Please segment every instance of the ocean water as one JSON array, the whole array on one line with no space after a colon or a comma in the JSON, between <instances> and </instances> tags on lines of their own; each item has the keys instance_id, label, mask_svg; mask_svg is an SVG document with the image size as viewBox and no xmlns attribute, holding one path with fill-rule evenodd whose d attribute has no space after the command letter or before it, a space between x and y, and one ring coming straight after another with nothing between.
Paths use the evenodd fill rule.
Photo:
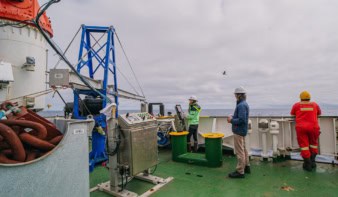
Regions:
<instances>
[{"instance_id":1,"label":"ocean water","mask_svg":"<svg viewBox=\"0 0 338 197\"><path fill-rule=\"evenodd\" d=\"M290 109L251 109L250 112L250 116L289 116L290 112ZM201 116L227 116L233 114L234 109L203 109L201 113ZM64 112L62 111L48 111L47 110L39 112L39 114L45 117L58 116L64 116ZM325 108L323 109L322 110L322 115L325 116L338 116L338 109L330 108ZM119 111L120 114L124 114L128 113L139 112L137 109L133 110L123 110L123 109ZM170 112L175 113L175 109L172 110L168 109L170 110L166 110L166 112ZM158 110L153 112L158 113Z\"/></svg>"}]
</instances>

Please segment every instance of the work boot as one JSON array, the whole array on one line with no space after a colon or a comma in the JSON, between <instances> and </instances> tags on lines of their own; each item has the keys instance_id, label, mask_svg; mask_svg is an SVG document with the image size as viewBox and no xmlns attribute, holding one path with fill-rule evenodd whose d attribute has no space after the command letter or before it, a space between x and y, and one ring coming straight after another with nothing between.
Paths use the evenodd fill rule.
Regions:
<instances>
[{"instance_id":1,"label":"work boot","mask_svg":"<svg viewBox=\"0 0 338 197\"><path fill-rule=\"evenodd\" d=\"M189 142L187 145L187 150L189 153L192 152L191 144Z\"/></svg>"},{"instance_id":2,"label":"work boot","mask_svg":"<svg viewBox=\"0 0 338 197\"><path fill-rule=\"evenodd\" d=\"M236 172L229 173L228 176L230 178L245 178L244 174L240 174L239 172L235 171Z\"/></svg>"},{"instance_id":3,"label":"work boot","mask_svg":"<svg viewBox=\"0 0 338 197\"><path fill-rule=\"evenodd\" d=\"M315 159L317 154L314 153L310 155L312 156L310 157L311 161L311 166L312 168L316 168L316 163Z\"/></svg>"},{"instance_id":4,"label":"work boot","mask_svg":"<svg viewBox=\"0 0 338 197\"><path fill-rule=\"evenodd\" d=\"M194 152L197 152L198 148L198 142L194 142Z\"/></svg>"},{"instance_id":5,"label":"work boot","mask_svg":"<svg viewBox=\"0 0 338 197\"><path fill-rule=\"evenodd\" d=\"M244 174L250 174L251 172L250 166L245 166L244 172L246 173Z\"/></svg>"},{"instance_id":6,"label":"work boot","mask_svg":"<svg viewBox=\"0 0 338 197\"><path fill-rule=\"evenodd\" d=\"M312 171L312 167L311 160L310 158L304 158L303 169L310 172Z\"/></svg>"}]
</instances>

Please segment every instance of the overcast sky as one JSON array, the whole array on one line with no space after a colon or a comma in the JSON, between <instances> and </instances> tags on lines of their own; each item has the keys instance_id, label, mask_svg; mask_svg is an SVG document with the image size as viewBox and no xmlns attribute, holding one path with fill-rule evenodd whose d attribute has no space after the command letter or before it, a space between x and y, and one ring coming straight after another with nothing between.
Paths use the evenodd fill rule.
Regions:
<instances>
[{"instance_id":1,"label":"overcast sky","mask_svg":"<svg viewBox=\"0 0 338 197\"><path fill-rule=\"evenodd\" d=\"M309 90L318 103L336 104L338 96L337 88L338 42L338 1L332 0L177 0L125 0L121 1L105 0L64 0L49 9L48 14L52 21L54 32L54 39L63 50L72 38L81 24L109 26L113 25L122 41L149 102L162 102L171 107L176 104L185 105L190 95L196 95L203 108L234 108L233 92L235 87L242 86L248 91L248 102L252 108L265 108L291 105L298 100L299 93L303 90ZM117 48L117 66L123 70L127 76L132 77L126 61L121 54L121 49ZM74 47L66 56L76 61L78 45L75 41ZM120 105L125 108L134 108L135 102L121 100ZM121 87L130 91L132 90L123 78L119 76ZM51 57L51 67L56 61ZM226 69L227 75L221 75ZM136 85L135 80L129 79Z\"/></svg>"}]
</instances>

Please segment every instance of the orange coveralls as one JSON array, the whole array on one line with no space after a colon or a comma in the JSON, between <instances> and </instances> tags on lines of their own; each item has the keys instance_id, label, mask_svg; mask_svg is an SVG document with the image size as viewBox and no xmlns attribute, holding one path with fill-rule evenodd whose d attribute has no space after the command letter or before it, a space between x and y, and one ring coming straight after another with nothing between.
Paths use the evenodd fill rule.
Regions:
<instances>
[{"instance_id":1,"label":"orange coveralls","mask_svg":"<svg viewBox=\"0 0 338 197\"><path fill-rule=\"evenodd\" d=\"M301 156L304 158L310 158L311 154L318 154L318 140L320 132L320 128L318 122L318 115L321 115L321 110L317 103L313 102L306 102L302 101L294 104L291 111L291 115L295 115L296 125L296 130L298 143L301 150Z\"/></svg>"}]
</instances>

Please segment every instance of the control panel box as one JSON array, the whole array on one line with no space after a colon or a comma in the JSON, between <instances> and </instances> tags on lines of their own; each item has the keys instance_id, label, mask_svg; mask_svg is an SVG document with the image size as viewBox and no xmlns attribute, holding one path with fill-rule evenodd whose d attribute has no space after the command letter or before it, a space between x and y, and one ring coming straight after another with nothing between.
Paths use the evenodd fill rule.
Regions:
<instances>
[{"instance_id":1,"label":"control panel box","mask_svg":"<svg viewBox=\"0 0 338 197\"><path fill-rule=\"evenodd\" d=\"M126 128L134 128L138 126L147 125L156 124L156 118L150 114L146 112L142 112L138 113L130 113L124 114L119 116L119 123L121 127Z\"/></svg>"},{"instance_id":2,"label":"control panel box","mask_svg":"<svg viewBox=\"0 0 338 197\"><path fill-rule=\"evenodd\" d=\"M129 166L130 174L134 176L158 164L158 159L157 134L158 127L156 119L148 113L131 113L118 116L118 123L120 127L121 133L121 143L119 153L119 164Z\"/></svg>"}]
</instances>

